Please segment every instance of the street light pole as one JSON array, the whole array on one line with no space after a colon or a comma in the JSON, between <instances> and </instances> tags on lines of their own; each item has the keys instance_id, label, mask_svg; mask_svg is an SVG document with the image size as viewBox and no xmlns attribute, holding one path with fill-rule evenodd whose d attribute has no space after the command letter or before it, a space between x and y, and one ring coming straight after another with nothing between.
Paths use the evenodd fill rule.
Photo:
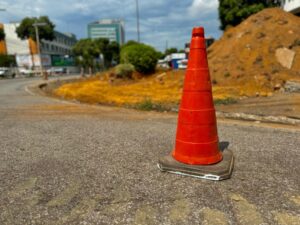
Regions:
<instances>
[{"instance_id":1,"label":"street light pole","mask_svg":"<svg viewBox=\"0 0 300 225\"><path fill-rule=\"evenodd\" d=\"M44 23L34 23L33 26L35 27L36 39L37 47L37 51L40 63L41 76L42 75L43 77L43 69L42 60L40 48L40 43L39 34L38 27L40 26L44 26L48 24ZM47 80L48 78L47 73L45 73L44 79Z\"/></svg>"},{"instance_id":2,"label":"street light pole","mask_svg":"<svg viewBox=\"0 0 300 225\"><path fill-rule=\"evenodd\" d=\"M139 9L138 0L136 0L136 10L137 24L137 41L140 42L140 35L139 20Z\"/></svg>"}]
</instances>

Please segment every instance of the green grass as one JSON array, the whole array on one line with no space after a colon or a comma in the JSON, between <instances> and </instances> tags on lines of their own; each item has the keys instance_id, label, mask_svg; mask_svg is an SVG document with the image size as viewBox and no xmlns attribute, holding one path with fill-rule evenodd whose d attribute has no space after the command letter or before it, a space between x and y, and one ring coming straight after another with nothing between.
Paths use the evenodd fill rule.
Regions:
<instances>
[{"instance_id":1,"label":"green grass","mask_svg":"<svg viewBox=\"0 0 300 225\"><path fill-rule=\"evenodd\" d=\"M215 105L221 105L219 104L227 105L237 103L237 100L233 98L227 98L223 99L215 99L214 102Z\"/></svg>"},{"instance_id":2,"label":"green grass","mask_svg":"<svg viewBox=\"0 0 300 225\"><path fill-rule=\"evenodd\" d=\"M133 107L136 109L144 111L167 111L169 110L168 107L166 107L159 103L154 103L150 100L152 99L146 99L143 101L138 103Z\"/></svg>"}]
</instances>

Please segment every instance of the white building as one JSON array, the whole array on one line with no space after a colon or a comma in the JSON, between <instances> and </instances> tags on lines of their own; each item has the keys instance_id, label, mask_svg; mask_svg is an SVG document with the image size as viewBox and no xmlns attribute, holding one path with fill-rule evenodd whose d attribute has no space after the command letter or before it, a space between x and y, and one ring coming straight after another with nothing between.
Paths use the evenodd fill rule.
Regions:
<instances>
[{"instance_id":1,"label":"white building","mask_svg":"<svg viewBox=\"0 0 300 225\"><path fill-rule=\"evenodd\" d=\"M124 26L124 22L123 20L115 19L101 19L103 20L96 21L88 24L87 28L88 38L94 39L99 38L106 38L111 42L115 41L119 43L120 45L124 44L125 38Z\"/></svg>"},{"instance_id":2,"label":"white building","mask_svg":"<svg viewBox=\"0 0 300 225\"><path fill-rule=\"evenodd\" d=\"M290 12L294 14L300 15L300 0L281 0L281 5L284 10L288 12Z\"/></svg>"},{"instance_id":3,"label":"white building","mask_svg":"<svg viewBox=\"0 0 300 225\"><path fill-rule=\"evenodd\" d=\"M3 24L5 36L5 41L7 52L8 55L25 54L30 54L29 41L27 40L22 40L17 36L16 29L19 25L20 24L15 23L12 23L8 24Z\"/></svg>"},{"instance_id":4,"label":"white building","mask_svg":"<svg viewBox=\"0 0 300 225\"><path fill-rule=\"evenodd\" d=\"M37 47L36 42L30 39L22 40L17 36L16 29L19 25L19 23L11 23L7 24L3 24L4 31L5 35L4 46L0 49L2 54L13 55L16 57L17 66L29 68L33 67L39 67L41 63L40 62L40 58L37 54ZM62 33L54 30L55 39L52 41L41 40L41 44L40 48L42 63L44 67L58 66L65 67L74 65L74 60L70 56L72 53L72 48L77 42L76 38L74 34L66 33Z\"/></svg>"}]
</instances>

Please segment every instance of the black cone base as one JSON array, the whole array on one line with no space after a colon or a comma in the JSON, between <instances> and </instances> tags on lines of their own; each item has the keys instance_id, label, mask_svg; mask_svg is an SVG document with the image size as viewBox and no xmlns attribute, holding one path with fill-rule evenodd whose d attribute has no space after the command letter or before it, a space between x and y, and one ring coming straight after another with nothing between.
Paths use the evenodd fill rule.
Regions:
<instances>
[{"instance_id":1,"label":"black cone base","mask_svg":"<svg viewBox=\"0 0 300 225\"><path fill-rule=\"evenodd\" d=\"M164 172L169 172L177 174L191 176L211 180L222 180L230 178L233 168L234 163L234 159L232 151L226 148L222 153L223 157L222 161L218 163L210 165L192 165L181 163L176 160L170 155L164 157L160 159L157 165L160 170Z\"/></svg>"}]
</instances>

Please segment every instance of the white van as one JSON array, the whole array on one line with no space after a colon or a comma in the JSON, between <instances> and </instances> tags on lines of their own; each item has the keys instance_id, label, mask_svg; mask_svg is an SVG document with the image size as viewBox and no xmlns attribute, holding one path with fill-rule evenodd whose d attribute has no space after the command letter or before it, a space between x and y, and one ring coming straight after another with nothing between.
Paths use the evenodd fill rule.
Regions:
<instances>
[{"instance_id":1,"label":"white van","mask_svg":"<svg viewBox=\"0 0 300 225\"><path fill-rule=\"evenodd\" d=\"M0 67L0 78L15 78L16 74L16 70L13 68L4 67Z\"/></svg>"}]
</instances>

